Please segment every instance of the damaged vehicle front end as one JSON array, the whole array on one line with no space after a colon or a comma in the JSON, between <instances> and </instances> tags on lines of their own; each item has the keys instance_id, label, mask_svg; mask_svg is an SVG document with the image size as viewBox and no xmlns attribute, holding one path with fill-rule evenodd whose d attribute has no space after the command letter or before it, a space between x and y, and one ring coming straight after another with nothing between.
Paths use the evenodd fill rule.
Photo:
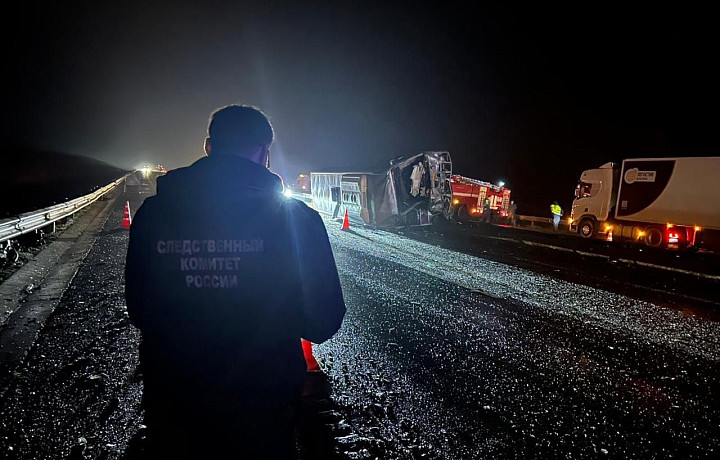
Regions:
<instances>
[{"instance_id":1,"label":"damaged vehicle front end","mask_svg":"<svg viewBox=\"0 0 720 460\"><path fill-rule=\"evenodd\" d=\"M335 218L343 216L346 210L350 219L372 227L385 228L397 228L430 225L434 219L445 219L449 216L452 199L452 193L449 179L452 174L452 164L449 152L427 151L408 157L398 157L390 162L390 167L384 172L377 173L367 172L311 172L311 186L313 206L320 212L331 215Z\"/></svg>"}]
</instances>

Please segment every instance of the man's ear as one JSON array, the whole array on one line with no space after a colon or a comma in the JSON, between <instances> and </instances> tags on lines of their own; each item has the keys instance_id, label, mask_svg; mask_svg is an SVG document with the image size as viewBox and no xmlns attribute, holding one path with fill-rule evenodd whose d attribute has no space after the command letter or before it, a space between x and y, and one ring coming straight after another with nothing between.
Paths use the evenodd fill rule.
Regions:
<instances>
[{"instance_id":1,"label":"man's ear","mask_svg":"<svg viewBox=\"0 0 720 460\"><path fill-rule=\"evenodd\" d=\"M270 144L260 145L249 150L242 156L248 159L253 162L266 167L269 167L269 150Z\"/></svg>"},{"instance_id":2,"label":"man's ear","mask_svg":"<svg viewBox=\"0 0 720 460\"><path fill-rule=\"evenodd\" d=\"M212 149L211 145L211 141L210 137L207 137L204 142L204 150L207 156L210 156L211 154Z\"/></svg>"},{"instance_id":3,"label":"man's ear","mask_svg":"<svg viewBox=\"0 0 720 460\"><path fill-rule=\"evenodd\" d=\"M272 144L266 144L263 149L263 152L265 156L264 166L268 169L270 168L270 145Z\"/></svg>"}]
</instances>

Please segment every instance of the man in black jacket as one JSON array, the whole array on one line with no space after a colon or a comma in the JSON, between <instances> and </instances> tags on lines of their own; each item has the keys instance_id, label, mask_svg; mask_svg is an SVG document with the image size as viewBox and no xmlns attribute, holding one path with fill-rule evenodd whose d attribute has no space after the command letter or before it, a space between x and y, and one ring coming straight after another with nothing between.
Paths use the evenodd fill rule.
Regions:
<instances>
[{"instance_id":1,"label":"man in black jacket","mask_svg":"<svg viewBox=\"0 0 720 460\"><path fill-rule=\"evenodd\" d=\"M126 297L130 319L142 332L140 356L143 379L143 404L148 432L148 451L153 458L236 458L291 459L296 457L292 412L301 391L306 369L300 338L321 344L339 330L346 311L338 275L325 227L317 212L297 200L284 198L281 179L267 169L274 133L268 118L256 107L233 105L216 110L211 116L204 148L208 156L158 178L156 195L145 200L132 222L126 267Z\"/></svg>"}]
</instances>

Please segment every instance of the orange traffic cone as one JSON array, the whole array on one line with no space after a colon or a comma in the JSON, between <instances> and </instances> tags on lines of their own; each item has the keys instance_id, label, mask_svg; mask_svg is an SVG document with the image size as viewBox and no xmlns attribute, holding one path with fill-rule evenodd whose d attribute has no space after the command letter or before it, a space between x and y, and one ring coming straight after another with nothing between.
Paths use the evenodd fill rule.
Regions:
<instances>
[{"instance_id":1,"label":"orange traffic cone","mask_svg":"<svg viewBox=\"0 0 720 460\"><path fill-rule=\"evenodd\" d=\"M312 352L312 343L304 339L301 339L302 348L307 367L307 372L321 372L321 369L318 363L315 359Z\"/></svg>"},{"instance_id":2,"label":"orange traffic cone","mask_svg":"<svg viewBox=\"0 0 720 460\"><path fill-rule=\"evenodd\" d=\"M126 201L122 223L122 228L125 229L129 229L131 225L131 216L130 212L129 201Z\"/></svg>"},{"instance_id":3,"label":"orange traffic cone","mask_svg":"<svg viewBox=\"0 0 720 460\"><path fill-rule=\"evenodd\" d=\"M349 221L348 210L346 209L343 223L342 228L342 230L349 230L350 228Z\"/></svg>"}]
</instances>

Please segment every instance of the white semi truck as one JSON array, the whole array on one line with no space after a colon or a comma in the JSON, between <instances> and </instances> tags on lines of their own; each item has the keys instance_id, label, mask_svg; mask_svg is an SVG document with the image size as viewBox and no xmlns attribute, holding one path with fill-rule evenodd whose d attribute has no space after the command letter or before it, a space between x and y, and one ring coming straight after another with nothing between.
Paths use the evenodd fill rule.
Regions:
<instances>
[{"instance_id":1,"label":"white semi truck","mask_svg":"<svg viewBox=\"0 0 720 460\"><path fill-rule=\"evenodd\" d=\"M609 241L635 242L652 247L678 249L705 247L711 249L720 249L720 174L720 157L679 157L675 158L658 158L626 159L620 164L608 163L598 168L584 171L576 188L570 219L570 229L585 238L599 238Z\"/></svg>"}]
</instances>

